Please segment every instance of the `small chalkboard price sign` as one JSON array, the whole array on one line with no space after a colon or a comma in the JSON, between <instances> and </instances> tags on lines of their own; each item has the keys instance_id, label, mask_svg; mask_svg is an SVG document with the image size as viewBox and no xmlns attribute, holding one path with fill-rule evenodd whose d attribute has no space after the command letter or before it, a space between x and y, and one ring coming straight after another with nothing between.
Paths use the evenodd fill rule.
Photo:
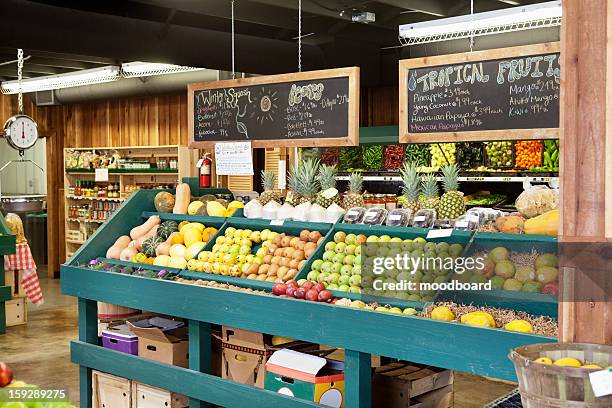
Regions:
<instances>
[{"instance_id":1,"label":"small chalkboard price sign","mask_svg":"<svg viewBox=\"0 0 612 408\"><path fill-rule=\"evenodd\" d=\"M400 143L417 143L486 140L541 139L559 137L560 77L560 61L559 42L533 45L404 60L400 61L399 77Z\"/></svg>"},{"instance_id":2,"label":"small chalkboard price sign","mask_svg":"<svg viewBox=\"0 0 612 408\"><path fill-rule=\"evenodd\" d=\"M211 147L214 143L236 141L251 142L253 147L296 146L337 146L358 144L359 92L359 67L344 68L219 81L206 83L190 84L188 88L190 147Z\"/></svg>"}]
</instances>

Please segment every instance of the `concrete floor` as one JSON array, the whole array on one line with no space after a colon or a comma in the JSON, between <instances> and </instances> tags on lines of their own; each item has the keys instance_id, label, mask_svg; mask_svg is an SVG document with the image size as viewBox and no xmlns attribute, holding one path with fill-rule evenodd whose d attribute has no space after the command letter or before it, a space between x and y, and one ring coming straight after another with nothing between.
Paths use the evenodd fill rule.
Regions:
<instances>
[{"instance_id":1,"label":"concrete floor","mask_svg":"<svg viewBox=\"0 0 612 408\"><path fill-rule=\"evenodd\" d=\"M36 384L44 388L62 388L67 390L70 399L77 407L79 402L78 367L70 362L69 349L69 340L77 338L77 307L75 299L61 295L58 280L43 278L41 284L45 298L45 304L39 307L29 304L28 325L9 327L5 335L0 335L0 360L10 365L15 372L15 378L29 383ZM516 388L514 384L489 380L478 376L457 373L455 379L455 408L478 408Z\"/></svg>"}]
</instances>

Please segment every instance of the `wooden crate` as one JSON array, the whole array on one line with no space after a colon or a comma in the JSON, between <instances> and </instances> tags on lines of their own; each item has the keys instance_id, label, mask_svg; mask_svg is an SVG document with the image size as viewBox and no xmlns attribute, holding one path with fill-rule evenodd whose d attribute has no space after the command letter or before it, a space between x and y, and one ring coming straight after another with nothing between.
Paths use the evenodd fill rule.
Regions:
<instances>
[{"instance_id":1,"label":"wooden crate","mask_svg":"<svg viewBox=\"0 0 612 408\"><path fill-rule=\"evenodd\" d=\"M185 408L189 407L189 399L185 396L134 381L132 383L132 408Z\"/></svg>"},{"instance_id":2,"label":"wooden crate","mask_svg":"<svg viewBox=\"0 0 612 408\"><path fill-rule=\"evenodd\" d=\"M452 370L404 362L395 362L377 368L373 376L372 395L373 399L372 408L450 408L453 404L453 386L454 378Z\"/></svg>"},{"instance_id":3,"label":"wooden crate","mask_svg":"<svg viewBox=\"0 0 612 408\"><path fill-rule=\"evenodd\" d=\"M131 381L127 379L96 371L92 371L92 408L132 408L131 389Z\"/></svg>"},{"instance_id":4,"label":"wooden crate","mask_svg":"<svg viewBox=\"0 0 612 408\"><path fill-rule=\"evenodd\" d=\"M340 361L344 361L344 349L332 347L324 345L319 345L320 350L330 350L334 349L336 350L326 355L326 359L327 358ZM382 365L382 361L381 356L377 355L371 355L371 367L379 367Z\"/></svg>"},{"instance_id":5,"label":"wooden crate","mask_svg":"<svg viewBox=\"0 0 612 408\"><path fill-rule=\"evenodd\" d=\"M28 323L27 322L27 306L25 297L17 297L5 302L6 326L14 326Z\"/></svg>"},{"instance_id":6,"label":"wooden crate","mask_svg":"<svg viewBox=\"0 0 612 408\"><path fill-rule=\"evenodd\" d=\"M18 294L19 288L19 276L17 271L11 271L13 270L9 271L5 271L4 274L4 285L6 286L10 286L11 288L11 293L13 296L17 294Z\"/></svg>"}]
</instances>

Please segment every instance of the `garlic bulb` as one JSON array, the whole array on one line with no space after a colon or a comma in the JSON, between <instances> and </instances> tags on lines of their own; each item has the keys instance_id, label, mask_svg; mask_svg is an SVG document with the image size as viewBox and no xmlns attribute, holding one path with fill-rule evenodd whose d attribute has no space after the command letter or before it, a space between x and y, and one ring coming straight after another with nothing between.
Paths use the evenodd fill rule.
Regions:
<instances>
[{"instance_id":1,"label":"garlic bulb","mask_svg":"<svg viewBox=\"0 0 612 408\"><path fill-rule=\"evenodd\" d=\"M246 218L262 218L263 208L259 200L255 199L254 200L250 200L244 207L243 211Z\"/></svg>"},{"instance_id":2,"label":"garlic bulb","mask_svg":"<svg viewBox=\"0 0 612 408\"><path fill-rule=\"evenodd\" d=\"M301 221L303 222L308 221L307 217L308 211L309 211L311 207L311 203L310 202L306 202L294 207L292 219L296 221Z\"/></svg>"}]
</instances>

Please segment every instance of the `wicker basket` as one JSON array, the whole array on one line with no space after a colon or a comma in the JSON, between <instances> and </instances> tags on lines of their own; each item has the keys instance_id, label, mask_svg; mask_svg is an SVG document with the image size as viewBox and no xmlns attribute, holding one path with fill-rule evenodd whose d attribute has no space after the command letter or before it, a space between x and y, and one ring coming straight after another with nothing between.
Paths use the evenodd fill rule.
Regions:
<instances>
[{"instance_id":1,"label":"wicker basket","mask_svg":"<svg viewBox=\"0 0 612 408\"><path fill-rule=\"evenodd\" d=\"M586 361L597 364L604 368L612 365L612 346L589 344L561 343L529 345L512 350L509 355L515 366L519 383L519 388L524 408L586 408L607 408L612 407L612 396L596 398L593 392L588 374L598 369L585 369L536 363L532 360L542 357L548 357L554 361L563 357L572 357L584 362Z\"/></svg>"}]
</instances>

